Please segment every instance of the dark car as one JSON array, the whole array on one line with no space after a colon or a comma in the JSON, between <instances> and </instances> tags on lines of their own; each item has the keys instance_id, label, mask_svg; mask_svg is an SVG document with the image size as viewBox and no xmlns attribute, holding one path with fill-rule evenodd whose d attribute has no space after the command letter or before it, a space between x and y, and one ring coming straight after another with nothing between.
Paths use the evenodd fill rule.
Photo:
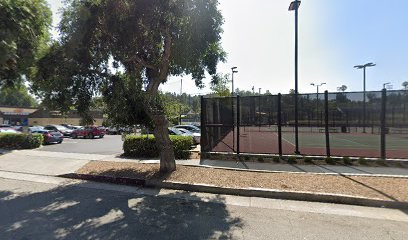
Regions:
<instances>
[{"instance_id":1,"label":"dark car","mask_svg":"<svg viewBox=\"0 0 408 240\"><path fill-rule=\"evenodd\" d=\"M105 134L105 131L103 127L96 127L92 126L94 127L82 127L73 131L71 135L72 138L76 138L80 137L92 139L97 136L100 138L103 138Z\"/></svg>"},{"instance_id":2,"label":"dark car","mask_svg":"<svg viewBox=\"0 0 408 240\"><path fill-rule=\"evenodd\" d=\"M44 127L45 130L56 131L60 132L61 133L65 136L71 136L71 135L73 131L74 130L72 130L60 125L48 125Z\"/></svg>"},{"instance_id":3,"label":"dark car","mask_svg":"<svg viewBox=\"0 0 408 240\"><path fill-rule=\"evenodd\" d=\"M44 140L44 144L57 143L59 144L62 143L63 139L63 134L58 131L42 130L34 130L36 131L32 131L32 133L36 133L43 134Z\"/></svg>"}]
</instances>

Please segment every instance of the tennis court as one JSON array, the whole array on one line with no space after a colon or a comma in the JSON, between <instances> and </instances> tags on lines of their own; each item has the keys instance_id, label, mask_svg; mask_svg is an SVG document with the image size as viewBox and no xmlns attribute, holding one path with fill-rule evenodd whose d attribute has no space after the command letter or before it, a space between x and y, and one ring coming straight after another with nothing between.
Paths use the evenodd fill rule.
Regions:
<instances>
[{"instance_id":1,"label":"tennis court","mask_svg":"<svg viewBox=\"0 0 408 240\"><path fill-rule=\"evenodd\" d=\"M380 157L380 135L368 133L339 133L333 132L329 136L331 156L370 157ZM270 154L278 154L279 150L278 146L279 142L278 133L275 127L241 127L239 137L241 153ZM299 131L299 144L301 154L322 156L326 155L326 140L324 132L305 132ZM387 147L387 158L408 158L408 134L390 134L386 136ZM237 149L237 128L233 134L232 130L222 138L213 148L213 152L232 152ZM283 154L293 154L295 150L295 136L294 131L289 132L287 130L282 133L282 150ZM233 142L233 135L236 140Z\"/></svg>"},{"instance_id":2,"label":"tennis court","mask_svg":"<svg viewBox=\"0 0 408 240\"><path fill-rule=\"evenodd\" d=\"M203 98L202 105L202 152L233 152L263 154L280 154L279 148L278 125L281 129L282 137L281 139L282 155L294 154L296 149L295 134L295 126L298 127L299 152L304 155L324 156L328 155L328 148L331 156L345 156L378 158L382 157L408 159L408 91L384 91L344 93L304 94L299 95L299 100L298 120L295 119L295 108L293 95L277 95L239 96L219 98ZM385 145L385 155L381 154L381 149ZM325 135L329 136L328 145ZM381 142L381 136L385 138Z\"/></svg>"}]
</instances>

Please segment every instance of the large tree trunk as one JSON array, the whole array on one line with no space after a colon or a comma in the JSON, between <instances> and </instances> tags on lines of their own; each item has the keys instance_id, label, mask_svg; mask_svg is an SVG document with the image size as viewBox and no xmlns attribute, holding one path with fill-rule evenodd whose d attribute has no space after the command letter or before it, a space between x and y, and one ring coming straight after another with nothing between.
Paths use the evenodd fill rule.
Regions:
<instances>
[{"instance_id":1,"label":"large tree trunk","mask_svg":"<svg viewBox=\"0 0 408 240\"><path fill-rule=\"evenodd\" d=\"M168 121L163 113L149 113L150 117L155 125L153 131L156 141L156 143L160 151L160 172L164 173L168 173L172 172L176 170L176 165L174 152L173 145L169 137L168 125Z\"/></svg>"}]
</instances>

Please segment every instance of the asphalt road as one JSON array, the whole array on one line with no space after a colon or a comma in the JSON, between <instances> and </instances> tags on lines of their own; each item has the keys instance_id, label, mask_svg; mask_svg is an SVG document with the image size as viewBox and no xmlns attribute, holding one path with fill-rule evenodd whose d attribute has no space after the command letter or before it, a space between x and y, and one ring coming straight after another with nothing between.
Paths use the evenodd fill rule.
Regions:
<instances>
[{"instance_id":1,"label":"asphalt road","mask_svg":"<svg viewBox=\"0 0 408 240\"><path fill-rule=\"evenodd\" d=\"M78 138L78 139L65 138L62 144L56 144L46 145L37 150L42 151L60 152L73 153L97 154L106 155L115 155L123 153L122 148L123 143L120 135L107 135L103 138L87 139Z\"/></svg>"},{"instance_id":2,"label":"asphalt road","mask_svg":"<svg viewBox=\"0 0 408 240\"><path fill-rule=\"evenodd\" d=\"M249 207L241 204L240 197L213 195L217 202L208 202L208 198L192 193L166 192L155 190L139 190L135 188L83 182L75 184L47 183L41 179L37 182L7 179L0 179L0 239L153 239L312 239L354 239L358 240L393 239L408 239L408 224L407 211L368 208L330 204L298 202L251 198L251 202L266 207Z\"/></svg>"}]
</instances>

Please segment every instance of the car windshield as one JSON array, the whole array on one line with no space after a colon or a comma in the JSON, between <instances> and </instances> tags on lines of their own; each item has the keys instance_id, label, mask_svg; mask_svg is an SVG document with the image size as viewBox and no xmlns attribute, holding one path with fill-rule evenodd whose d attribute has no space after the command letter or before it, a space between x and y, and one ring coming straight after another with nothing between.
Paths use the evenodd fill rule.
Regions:
<instances>
[{"instance_id":1,"label":"car windshield","mask_svg":"<svg viewBox=\"0 0 408 240\"><path fill-rule=\"evenodd\" d=\"M198 127L191 125L180 125L176 127L179 129L185 129L191 132L198 133L200 132L200 129Z\"/></svg>"},{"instance_id":2,"label":"car windshield","mask_svg":"<svg viewBox=\"0 0 408 240\"><path fill-rule=\"evenodd\" d=\"M183 135L184 133L178 129L174 128L170 128L172 129L169 129L170 133L173 133L177 135Z\"/></svg>"},{"instance_id":3,"label":"car windshield","mask_svg":"<svg viewBox=\"0 0 408 240\"><path fill-rule=\"evenodd\" d=\"M69 130L69 129L63 126L55 126L58 130L62 131Z\"/></svg>"}]
</instances>

